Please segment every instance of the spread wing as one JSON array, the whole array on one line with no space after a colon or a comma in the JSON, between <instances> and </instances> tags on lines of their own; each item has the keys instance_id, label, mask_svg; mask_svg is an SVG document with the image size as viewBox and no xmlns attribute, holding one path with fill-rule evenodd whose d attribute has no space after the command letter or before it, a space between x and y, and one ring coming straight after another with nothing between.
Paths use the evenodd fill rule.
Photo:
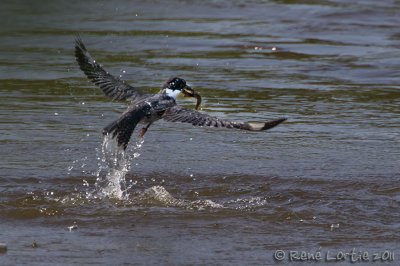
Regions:
<instances>
[{"instance_id":1,"label":"spread wing","mask_svg":"<svg viewBox=\"0 0 400 266\"><path fill-rule=\"evenodd\" d=\"M75 53L76 59L81 69L92 82L101 88L105 95L115 100L121 101L131 97L133 101L143 95L139 90L127 84L122 80L110 74L101 67L92 57L86 48L79 36L77 36L75 42Z\"/></svg>"},{"instance_id":2,"label":"spread wing","mask_svg":"<svg viewBox=\"0 0 400 266\"><path fill-rule=\"evenodd\" d=\"M233 128L252 131L260 131L269 129L274 127L278 125L286 120L286 118L282 118L274 120L263 122L236 122L224 120L199 112L195 110L187 109L176 105L166 110L162 117L164 120L172 122L179 122L190 123L195 126L221 127L229 128Z\"/></svg>"}]
</instances>

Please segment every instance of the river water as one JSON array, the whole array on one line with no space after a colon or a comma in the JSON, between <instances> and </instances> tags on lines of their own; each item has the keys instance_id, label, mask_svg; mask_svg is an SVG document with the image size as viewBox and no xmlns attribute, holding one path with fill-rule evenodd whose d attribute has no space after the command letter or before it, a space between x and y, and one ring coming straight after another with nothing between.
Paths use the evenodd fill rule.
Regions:
<instances>
[{"instance_id":1,"label":"river water","mask_svg":"<svg viewBox=\"0 0 400 266\"><path fill-rule=\"evenodd\" d=\"M324 265L327 255L354 250L358 254L368 252L370 264L373 254L395 254L391 264L398 265L400 256L400 65L400 1L283 0L279 1L121 1L1 1L0 44L0 242L7 244L8 252L0 251L0 265L131 265L229 265L275 265L274 254L277 249L286 253L282 263L289 262L289 251L321 252L323 258L317 264ZM287 116L288 121L267 132L249 132L203 128L159 121L150 128L142 144L135 134L119 168L113 169L101 129L124 112L126 104L109 101L96 87L87 81L75 62L73 47L76 33L80 35L95 58L110 72L137 86L155 93L169 76L181 76L203 96L202 111L225 119L259 121ZM182 97L180 104L193 109L194 101ZM339 265L350 264L347 256Z\"/></svg>"}]
</instances>

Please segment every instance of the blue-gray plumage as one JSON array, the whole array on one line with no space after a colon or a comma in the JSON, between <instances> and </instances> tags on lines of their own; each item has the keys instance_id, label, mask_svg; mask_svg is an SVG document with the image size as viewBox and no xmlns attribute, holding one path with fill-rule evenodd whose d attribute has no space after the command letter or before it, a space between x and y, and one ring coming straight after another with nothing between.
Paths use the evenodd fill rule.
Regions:
<instances>
[{"instance_id":1,"label":"blue-gray plumage","mask_svg":"<svg viewBox=\"0 0 400 266\"><path fill-rule=\"evenodd\" d=\"M197 98L196 110L199 106L201 101L200 95L187 85L185 80L177 77L171 78L164 84L160 92L154 95L148 94L141 90L133 87L121 79L110 74L103 69L91 56L87 50L81 39L77 36L75 44L75 55L80 68L92 82L101 88L105 95L114 100L122 101L130 99L132 103L124 113L118 119L107 126L103 130L103 135L112 134L112 138L116 138L119 146L125 149L135 128L139 122L145 123L145 127L142 128L140 136L143 137L150 125L161 118L167 121L191 123L192 125L199 126L217 127L234 128L253 131L260 131L269 129L274 127L286 120L286 118L282 118L270 121L249 123L245 122L236 122L221 120L215 117L202 113L198 111L184 108L176 104L176 98L181 93L187 97L193 97Z\"/></svg>"}]
</instances>

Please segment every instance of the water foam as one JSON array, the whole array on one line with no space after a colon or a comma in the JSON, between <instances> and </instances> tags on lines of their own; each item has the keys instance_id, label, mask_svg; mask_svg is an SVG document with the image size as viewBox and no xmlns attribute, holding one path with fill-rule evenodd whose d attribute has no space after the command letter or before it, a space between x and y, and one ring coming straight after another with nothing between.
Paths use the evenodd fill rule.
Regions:
<instances>
[{"instance_id":1,"label":"water foam","mask_svg":"<svg viewBox=\"0 0 400 266\"><path fill-rule=\"evenodd\" d=\"M200 200L192 201L180 199L176 198L169 193L163 186L154 186L144 190L143 195L147 203L151 202L156 205L171 207L177 207L191 209L203 210L207 208L223 208L223 205L214 202L210 200Z\"/></svg>"},{"instance_id":2,"label":"water foam","mask_svg":"<svg viewBox=\"0 0 400 266\"><path fill-rule=\"evenodd\" d=\"M98 168L95 173L96 181L92 187L87 180L83 179L82 183L85 193L77 192L62 199L63 204L68 202L73 205L78 202L91 202L92 200L111 199L123 200L125 204L129 204L145 206L162 206L201 210L217 208L224 208L224 206L209 200L197 200L193 201L176 198L164 187L160 185L152 186L142 191L130 190L138 182L127 182L126 175L131 169L132 164L140 155L139 151L144 143L143 139L140 139L135 142L133 140L134 145L129 145L126 151L118 146L116 140L109 135L105 135L101 147L97 151ZM78 159L73 165L80 165ZM82 163L82 168L87 164ZM150 179L155 182L154 178ZM130 196L129 192L133 193Z\"/></svg>"},{"instance_id":3,"label":"water foam","mask_svg":"<svg viewBox=\"0 0 400 266\"><path fill-rule=\"evenodd\" d=\"M99 168L96 174L97 177L95 185L97 196L101 198L110 197L108 198L127 199L129 195L128 192L132 185L127 184L125 177L131 166L131 162L141 154L137 152L142 146L144 140L142 139L136 142L136 145L134 145L126 151L119 147L114 139L107 134L104 138L101 150L101 154L98 158L99 162Z\"/></svg>"}]
</instances>

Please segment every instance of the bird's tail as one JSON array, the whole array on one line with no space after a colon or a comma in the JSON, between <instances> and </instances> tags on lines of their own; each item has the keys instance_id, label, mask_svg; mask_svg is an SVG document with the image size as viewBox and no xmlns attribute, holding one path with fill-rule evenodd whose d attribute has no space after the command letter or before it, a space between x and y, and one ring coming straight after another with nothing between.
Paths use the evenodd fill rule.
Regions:
<instances>
[{"instance_id":1,"label":"bird's tail","mask_svg":"<svg viewBox=\"0 0 400 266\"><path fill-rule=\"evenodd\" d=\"M140 120L141 118L140 116L127 113L128 114L123 114L120 118L106 126L103 130L103 135L111 135L112 133L112 138L116 138L119 147L121 147L125 150L129 142L131 136L136 126Z\"/></svg>"}]
</instances>

